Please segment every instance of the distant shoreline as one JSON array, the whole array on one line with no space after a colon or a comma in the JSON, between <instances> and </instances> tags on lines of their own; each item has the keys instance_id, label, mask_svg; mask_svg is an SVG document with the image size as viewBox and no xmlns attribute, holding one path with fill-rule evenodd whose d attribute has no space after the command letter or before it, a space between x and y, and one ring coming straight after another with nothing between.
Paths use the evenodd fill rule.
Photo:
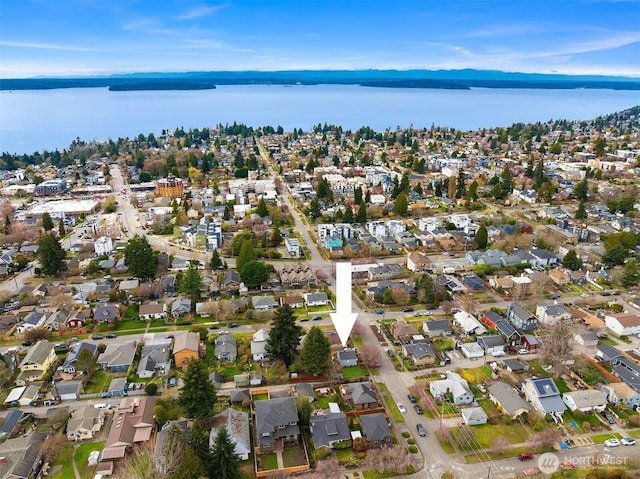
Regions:
<instances>
[{"instance_id":1,"label":"distant shoreline","mask_svg":"<svg viewBox=\"0 0 640 479\"><path fill-rule=\"evenodd\" d=\"M348 85L383 88L445 89L467 90L475 87L499 89L602 89L640 91L640 79L614 76L532 74L476 70L437 71L421 70L398 71L394 70L320 71L286 71L264 72L255 71L229 72L150 73L144 74L118 75L106 77L0 79L0 90L40 90L78 88L107 87L111 91L174 90L192 90L215 89L217 85L318 85L323 84Z\"/></svg>"}]
</instances>

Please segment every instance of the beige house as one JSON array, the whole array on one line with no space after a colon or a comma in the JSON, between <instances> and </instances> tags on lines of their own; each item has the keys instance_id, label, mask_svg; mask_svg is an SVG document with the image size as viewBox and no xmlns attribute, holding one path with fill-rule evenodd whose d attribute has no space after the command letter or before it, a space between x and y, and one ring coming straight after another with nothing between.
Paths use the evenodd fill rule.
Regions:
<instances>
[{"instance_id":1,"label":"beige house","mask_svg":"<svg viewBox=\"0 0 640 479\"><path fill-rule=\"evenodd\" d=\"M104 409L95 408L89 405L73 410L67 424L67 438L71 441L79 441L93 439L94 435L98 433L104 424L105 418Z\"/></svg>"}]
</instances>

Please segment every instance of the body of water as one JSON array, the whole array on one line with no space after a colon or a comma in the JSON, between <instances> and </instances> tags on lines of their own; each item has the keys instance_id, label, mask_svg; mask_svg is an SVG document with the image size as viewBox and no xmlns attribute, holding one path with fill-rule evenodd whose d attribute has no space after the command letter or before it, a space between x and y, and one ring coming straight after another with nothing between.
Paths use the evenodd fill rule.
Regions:
<instances>
[{"instance_id":1,"label":"body of water","mask_svg":"<svg viewBox=\"0 0 640 479\"><path fill-rule=\"evenodd\" d=\"M250 126L282 126L286 132L298 127L307 130L319 123L335 124L353 130L365 125L379 132L389 128L446 126L467 130L505 126L518 122L543 122L551 119L588 120L601 115L627 109L640 103L639 91L580 90L473 89L465 90L371 88L347 85L291 86L243 85L239 86L219 86L216 90L194 91L147 91L111 92L106 88L9 91L0 91L0 152L20 153L67 148L76 137L86 141L135 136L152 132L157 136L164 129L213 127L219 124L243 123Z\"/></svg>"}]
</instances>

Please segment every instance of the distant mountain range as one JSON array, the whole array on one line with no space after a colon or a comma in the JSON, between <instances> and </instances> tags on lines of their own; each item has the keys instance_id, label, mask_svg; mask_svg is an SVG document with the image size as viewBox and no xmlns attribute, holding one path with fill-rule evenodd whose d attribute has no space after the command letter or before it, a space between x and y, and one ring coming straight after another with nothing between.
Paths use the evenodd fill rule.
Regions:
<instances>
[{"instance_id":1,"label":"distant mountain range","mask_svg":"<svg viewBox=\"0 0 640 479\"><path fill-rule=\"evenodd\" d=\"M262 71L238 71L163 73L137 73L121 75L82 77L44 77L21 79L0 79L0 90L21 90L106 87L113 91L138 90L190 90L215 88L215 85L250 85L254 84L293 85L341 84L371 87L402 88L461 89L479 88L590 89L640 90L640 78L612 76L514 73L510 72L465 69L461 70L353 70L311 70L266 72Z\"/></svg>"}]
</instances>

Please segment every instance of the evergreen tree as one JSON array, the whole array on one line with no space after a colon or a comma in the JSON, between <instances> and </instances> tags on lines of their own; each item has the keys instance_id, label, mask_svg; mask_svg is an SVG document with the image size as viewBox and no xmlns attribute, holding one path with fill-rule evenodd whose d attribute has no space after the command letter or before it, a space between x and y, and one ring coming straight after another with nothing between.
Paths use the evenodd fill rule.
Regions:
<instances>
[{"instance_id":1,"label":"evergreen tree","mask_svg":"<svg viewBox=\"0 0 640 479\"><path fill-rule=\"evenodd\" d=\"M253 240L249 239L245 239L242 243L236 262L236 271L242 271L244 265L249 262L257 260L258 256L254 249Z\"/></svg>"},{"instance_id":2,"label":"evergreen tree","mask_svg":"<svg viewBox=\"0 0 640 479\"><path fill-rule=\"evenodd\" d=\"M572 249L567 252L562 261L562 264L564 267L573 271L578 270L583 266L582 260L578 257L575 249Z\"/></svg>"},{"instance_id":3,"label":"evergreen tree","mask_svg":"<svg viewBox=\"0 0 640 479\"><path fill-rule=\"evenodd\" d=\"M507 165L503 170L501 176L501 182L502 198L506 198L512 193L513 189L513 177L509 167Z\"/></svg>"},{"instance_id":4,"label":"evergreen tree","mask_svg":"<svg viewBox=\"0 0 640 479\"><path fill-rule=\"evenodd\" d=\"M473 249L486 249L488 242L488 234L486 226L483 223L477 231L473 241Z\"/></svg>"},{"instance_id":5,"label":"evergreen tree","mask_svg":"<svg viewBox=\"0 0 640 479\"><path fill-rule=\"evenodd\" d=\"M212 471L215 471L215 475L216 479L238 479L241 477L239 469L239 459L235 452L235 443L230 436L224 426L217 431L211 453L211 461Z\"/></svg>"},{"instance_id":6,"label":"evergreen tree","mask_svg":"<svg viewBox=\"0 0 640 479\"><path fill-rule=\"evenodd\" d=\"M317 199L324 200L329 203L333 201L333 193L330 184L326 178L322 178L319 182L317 190Z\"/></svg>"},{"instance_id":7,"label":"evergreen tree","mask_svg":"<svg viewBox=\"0 0 640 479\"><path fill-rule=\"evenodd\" d=\"M188 268L183 275L178 286L179 291L191 297L194 303L199 301L201 292L203 286L203 282L201 274L195 262L191 262Z\"/></svg>"},{"instance_id":8,"label":"evergreen tree","mask_svg":"<svg viewBox=\"0 0 640 479\"><path fill-rule=\"evenodd\" d=\"M458 177L456 182L457 184L455 198L460 199L466 197L467 192L466 185L465 180L466 182L466 176L462 168L458 169Z\"/></svg>"},{"instance_id":9,"label":"evergreen tree","mask_svg":"<svg viewBox=\"0 0 640 479\"><path fill-rule=\"evenodd\" d=\"M640 281L640 272L638 268L637 263L635 259L630 259L624 264L624 268L622 282L623 286L629 288L627 287L636 286Z\"/></svg>"},{"instance_id":10,"label":"evergreen tree","mask_svg":"<svg viewBox=\"0 0 640 479\"><path fill-rule=\"evenodd\" d=\"M264 197L261 197L259 201L258 206L256 212L260 217L263 217L268 216L268 211L266 203L264 199Z\"/></svg>"},{"instance_id":11,"label":"evergreen tree","mask_svg":"<svg viewBox=\"0 0 640 479\"><path fill-rule=\"evenodd\" d=\"M584 202L582 200L579 204L575 214L575 219L583 219L587 218L587 214Z\"/></svg>"},{"instance_id":12,"label":"evergreen tree","mask_svg":"<svg viewBox=\"0 0 640 479\"><path fill-rule=\"evenodd\" d=\"M302 347L300 359L304 369L308 373L315 376L321 375L326 372L327 367L330 354L330 342L318 326L312 326L309 330L306 336Z\"/></svg>"},{"instance_id":13,"label":"evergreen tree","mask_svg":"<svg viewBox=\"0 0 640 479\"><path fill-rule=\"evenodd\" d=\"M406 216L408 209L408 199L406 193L402 192L395 200L393 210L397 215L402 216Z\"/></svg>"},{"instance_id":14,"label":"evergreen tree","mask_svg":"<svg viewBox=\"0 0 640 479\"><path fill-rule=\"evenodd\" d=\"M371 191L369 190L368 189L365 195L365 199L364 201L366 204L370 204L371 202Z\"/></svg>"},{"instance_id":15,"label":"evergreen tree","mask_svg":"<svg viewBox=\"0 0 640 479\"><path fill-rule=\"evenodd\" d=\"M440 181L437 181L435 186L434 195L439 198L441 198L443 195L442 185Z\"/></svg>"},{"instance_id":16,"label":"evergreen tree","mask_svg":"<svg viewBox=\"0 0 640 479\"><path fill-rule=\"evenodd\" d=\"M408 193L410 190L410 184L408 176L409 175L405 172L402 176L399 186L400 191L403 192Z\"/></svg>"},{"instance_id":17,"label":"evergreen tree","mask_svg":"<svg viewBox=\"0 0 640 479\"><path fill-rule=\"evenodd\" d=\"M184 376L183 386L180 390L178 402L183 409L188 418L206 418L213 412L213 408L216 401L216 390L213 384L209 379L207 369L203 362L198 359L191 359L188 364L187 370ZM183 365L175 365L179 367Z\"/></svg>"},{"instance_id":18,"label":"evergreen tree","mask_svg":"<svg viewBox=\"0 0 640 479\"><path fill-rule=\"evenodd\" d=\"M351 206L352 205L347 205L345 209L343 220L344 223L348 223L350 224L354 222L354 217L353 210Z\"/></svg>"},{"instance_id":19,"label":"evergreen tree","mask_svg":"<svg viewBox=\"0 0 640 479\"><path fill-rule=\"evenodd\" d=\"M421 183L417 183L413 190L419 197L422 197L424 193L423 188Z\"/></svg>"},{"instance_id":20,"label":"evergreen tree","mask_svg":"<svg viewBox=\"0 0 640 479\"><path fill-rule=\"evenodd\" d=\"M128 243L125 249L125 264L128 268L129 273L135 277L144 280L155 278L157 270L157 257L155 253L152 249L145 236L135 235Z\"/></svg>"},{"instance_id":21,"label":"evergreen tree","mask_svg":"<svg viewBox=\"0 0 640 479\"><path fill-rule=\"evenodd\" d=\"M38 241L38 252L37 252L43 274L50 276L54 275L66 268L65 262L64 261L66 254L56 237L51 234L42 234Z\"/></svg>"},{"instance_id":22,"label":"evergreen tree","mask_svg":"<svg viewBox=\"0 0 640 479\"><path fill-rule=\"evenodd\" d=\"M367 221L367 207L365 202L364 201L360 203L358 211L355 218L355 222L361 224L365 224Z\"/></svg>"},{"instance_id":23,"label":"evergreen tree","mask_svg":"<svg viewBox=\"0 0 640 479\"><path fill-rule=\"evenodd\" d=\"M270 243L272 247L276 247L279 246L282 241L282 237L279 226L275 226L273 229L270 239Z\"/></svg>"},{"instance_id":24,"label":"evergreen tree","mask_svg":"<svg viewBox=\"0 0 640 479\"><path fill-rule=\"evenodd\" d=\"M466 196L467 200L472 201L476 201L478 200L478 196L477 192L478 188L478 183L475 179L469 186Z\"/></svg>"},{"instance_id":25,"label":"evergreen tree","mask_svg":"<svg viewBox=\"0 0 640 479\"><path fill-rule=\"evenodd\" d=\"M213 250L211 258L209 263L210 267L214 270L221 269L223 264L221 259L217 248Z\"/></svg>"},{"instance_id":26,"label":"evergreen tree","mask_svg":"<svg viewBox=\"0 0 640 479\"><path fill-rule=\"evenodd\" d=\"M310 203L310 205L307 211L307 215L314 221L322 216L322 212L320 204L317 198L314 198Z\"/></svg>"},{"instance_id":27,"label":"evergreen tree","mask_svg":"<svg viewBox=\"0 0 640 479\"><path fill-rule=\"evenodd\" d=\"M66 231L64 223L62 216L59 220L58 227L59 236L62 237L66 234Z\"/></svg>"},{"instance_id":28,"label":"evergreen tree","mask_svg":"<svg viewBox=\"0 0 640 479\"><path fill-rule=\"evenodd\" d=\"M277 309L275 315L272 328L267 342L266 349L271 358L281 360L288 366L293 363L302 334L303 329L296 322L296 317L291 307L285 304Z\"/></svg>"},{"instance_id":29,"label":"evergreen tree","mask_svg":"<svg viewBox=\"0 0 640 479\"><path fill-rule=\"evenodd\" d=\"M355 188L354 193L354 202L355 204L359 204L361 203L363 199L363 195L362 188L359 186Z\"/></svg>"},{"instance_id":30,"label":"evergreen tree","mask_svg":"<svg viewBox=\"0 0 640 479\"><path fill-rule=\"evenodd\" d=\"M544 168L543 161L541 158L535 167L533 174L533 187L537 190L543 184L544 180Z\"/></svg>"},{"instance_id":31,"label":"evergreen tree","mask_svg":"<svg viewBox=\"0 0 640 479\"><path fill-rule=\"evenodd\" d=\"M395 174L392 180L392 189L390 195L391 199L396 199L398 195L399 195L401 191L398 178Z\"/></svg>"},{"instance_id":32,"label":"evergreen tree","mask_svg":"<svg viewBox=\"0 0 640 479\"><path fill-rule=\"evenodd\" d=\"M588 184L586 179L576 183L573 189L573 195L581 202L587 201L588 195Z\"/></svg>"},{"instance_id":33,"label":"evergreen tree","mask_svg":"<svg viewBox=\"0 0 640 479\"><path fill-rule=\"evenodd\" d=\"M49 213L48 212L44 212L41 219L42 224L42 228L47 232L51 231L54 227L54 224L52 219Z\"/></svg>"}]
</instances>

